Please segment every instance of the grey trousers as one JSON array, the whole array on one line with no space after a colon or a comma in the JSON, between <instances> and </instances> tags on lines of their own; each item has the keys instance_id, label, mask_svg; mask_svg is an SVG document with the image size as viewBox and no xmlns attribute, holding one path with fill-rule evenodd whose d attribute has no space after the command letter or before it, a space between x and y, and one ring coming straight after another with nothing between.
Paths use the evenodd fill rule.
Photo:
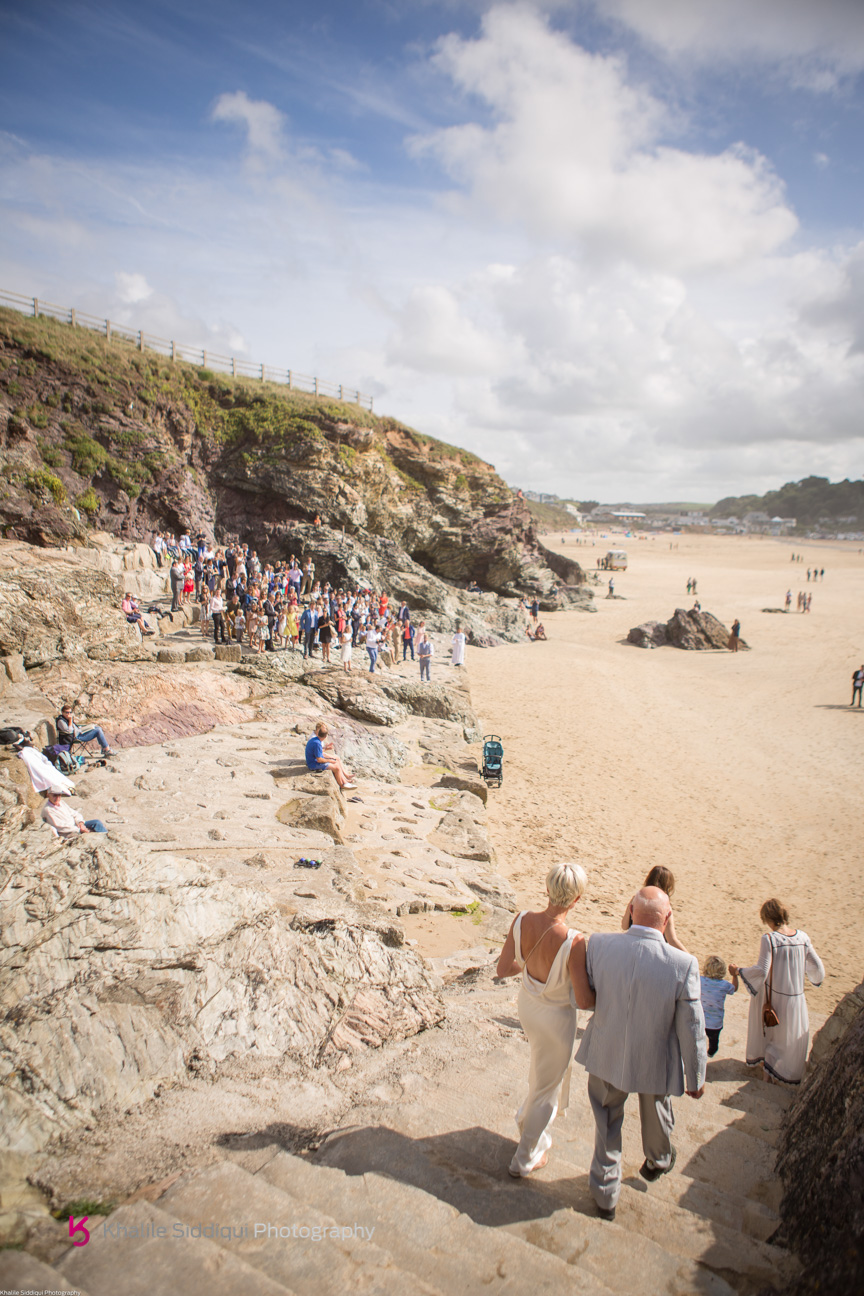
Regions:
<instances>
[{"instance_id":1,"label":"grey trousers","mask_svg":"<svg viewBox=\"0 0 864 1296\"><path fill-rule=\"evenodd\" d=\"M588 1093L596 1125L595 1148L589 1176L592 1195L599 1206L609 1210L616 1206L620 1192L621 1180L622 1130L625 1104L629 1095L596 1076L589 1074ZM643 1149L648 1162L661 1169L668 1168L671 1158L671 1134L674 1124L671 1098L666 1095L638 1094L639 1101Z\"/></svg>"}]
</instances>

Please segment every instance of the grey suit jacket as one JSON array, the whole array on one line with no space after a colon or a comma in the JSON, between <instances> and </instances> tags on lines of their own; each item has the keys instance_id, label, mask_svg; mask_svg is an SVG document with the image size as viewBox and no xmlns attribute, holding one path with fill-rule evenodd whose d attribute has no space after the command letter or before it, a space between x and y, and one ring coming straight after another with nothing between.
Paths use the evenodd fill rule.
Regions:
<instances>
[{"instance_id":1,"label":"grey suit jacket","mask_svg":"<svg viewBox=\"0 0 864 1296\"><path fill-rule=\"evenodd\" d=\"M591 935L587 948L587 974L596 992L596 1007L576 1054L576 1060L593 1074L624 1092L680 1096L686 1089L697 1090L704 1082L706 1066L706 1044L697 959L667 944L660 931L634 926L624 933Z\"/></svg>"}]
</instances>

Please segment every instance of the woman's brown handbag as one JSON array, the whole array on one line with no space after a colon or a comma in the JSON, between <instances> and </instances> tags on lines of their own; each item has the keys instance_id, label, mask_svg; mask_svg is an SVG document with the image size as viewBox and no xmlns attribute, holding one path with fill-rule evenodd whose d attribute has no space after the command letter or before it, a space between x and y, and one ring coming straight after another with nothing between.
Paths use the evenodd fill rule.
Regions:
<instances>
[{"instance_id":1,"label":"woman's brown handbag","mask_svg":"<svg viewBox=\"0 0 864 1296\"><path fill-rule=\"evenodd\" d=\"M763 1028L772 1028L779 1025L779 1019L777 1014L773 1007L772 1000L773 956L773 942L771 942L771 961L768 978L766 984L766 990L765 1001L763 1007Z\"/></svg>"}]
</instances>

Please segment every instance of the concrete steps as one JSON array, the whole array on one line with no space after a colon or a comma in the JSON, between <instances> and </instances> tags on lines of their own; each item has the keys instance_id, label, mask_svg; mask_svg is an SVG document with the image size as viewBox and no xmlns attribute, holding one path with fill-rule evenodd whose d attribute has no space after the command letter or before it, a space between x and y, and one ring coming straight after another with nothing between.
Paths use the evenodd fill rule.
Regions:
<instances>
[{"instance_id":1,"label":"concrete steps","mask_svg":"<svg viewBox=\"0 0 864 1296\"><path fill-rule=\"evenodd\" d=\"M159 1200L165 1209L190 1226L203 1222L239 1219L247 1225L245 1233L219 1241L224 1250L282 1288L288 1288L298 1296L339 1296L357 1290L377 1296L402 1296L409 1287L421 1296L445 1296L437 1286L416 1274L407 1275L394 1261L391 1254L373 1240L381 1221L371 1222L371 1237L363 1236L370 1231L354 1219L335 1218L331 1212L318 1209L308 1198L297 1200L272 1183L226 1161L184 1177Z\"/></svg>"},{"instance_id":2,"label":"concrete steps","mask_svg":"<svg viewBox=\"0 0 864 1296\"><path fill-rule=\"evenodd\" d=\"M583 1296L755 1296L787 1282L797 1268L791 1254L769 1242L777 1226L779 1185L773 1172L774 1147L790 1091L766 1085L741 1063L744 1021L729 1021L724 1055L710 1062L705 1098L675 1100L677 1162L674 1172L649 1185L637 1174L643 1159L637 1104L631 1099L625 1116L622 1191L615 1222L599 1220L587 1183L595 1132L583 1070L574 1066L569 1113L556 1121L549 1164L528 1179L512 1180L506 1171L516 1144L515 1112L526 1091L529 1052L516 1019L512 987L487 986L451 998L446 1028L417 1037L381 1056L378 1080L313 1155L291 1155L275 1141L248 1151L223 1151L221 1161L187 1172L152 1204L138 1201L94 1222L88 1246L67 1251L55 1268L21 1252L0 1253L0 1287L11 1291L76 1289L88 1296L140 1296L180 1291L189 1296L339 1296L354 1289L370 1296L475 1296L521 1296L526 1290L549 1296L576 1290Z\"/></svg>"},{"instance_id":3,"label":"concrete steps","mask_svg":"<svg viewBox=\"0 0 864 1296\"><path fill-rule=\"evenodd\" d=\"M119 1209L103 1220L91 1220L91 1236L87 1245L70 1249L56 1267L67 1282L92 1296L150 1296L179 1292L193 1296L263 1296L292 1296L292 1289L268 1277L207 1237L188 1237L182 1220L159 1207L143 1201ZM241 1204L235 1201L231 1210L218 1221L237 1220Z\"/></svg>"},{"instance_id":4,"label":"concrete steps","mask_svg":"<svg viewBox=\"0 0 864 1296\"><path fill-rule=\"evenodd\" d=\"M392 1256L405 1270L430 1277L449 1296L472 1296L480 1290L499 1296L520 1296L527 1290L560 1294L572 1281L571 1271L553 1257L539 1254L523 1241L500 1230L478 1227L471 1218L435 1193L387 1173L346 1174L340 1169L282 1152L262 1167L258 1175L303 1202L325 1206L339 1215L376 1228ZM578 1290L586 1296L609 1296L611 1288L588 1265L580 1272Z\"/></svg>"}]
</instances>

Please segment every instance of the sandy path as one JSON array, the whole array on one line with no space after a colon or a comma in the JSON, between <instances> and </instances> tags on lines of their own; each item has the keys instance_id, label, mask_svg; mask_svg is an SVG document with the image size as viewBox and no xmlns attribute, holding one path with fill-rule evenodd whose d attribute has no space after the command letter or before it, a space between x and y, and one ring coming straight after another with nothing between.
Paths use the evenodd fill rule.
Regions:
<instances>
[{"instance_id":1,"label":"sandy path","mask_svg":"<svg viewBox=\"0 0 864 1296\"><path fill-rule=\"evenodd\" d=\"M789 562L796 543L755 538L675 537L676 550L666 538L618 541L631 554L629 571L616 574L616 590L625 600L606 600L597 588L597 615L569 612L545 618L550 642L469 651L473 701L486 726L502 735L505 747L505 785L490 795L491 826L503 873L512 878L521 904L537 906L546 869L557 859L578 858L589 872L589 900L579 920L588 931L615 929L626 902L651 866L663 862L676 873L675 918L683 942L701 959L710 952L747 965L755 959L760 934L759 905L772 894L784 900L825 961L828 975L822 989L808 996L814 1008L826 1010L863 976L858 923L864 900L861 836L864 711L849 709L851 671L864 660L864 556L855 545L803 545L804 565ZM690 653L670 648L646 652L621 642L631 626L693 604L684 587L696 575L701 605L729 625L737 614L751 653ZM787 588L813 592L811 614L766 615L760 609L781 606ZM568 545L563 551L592 563L605 545L593 549ZM806 566L816 561L827 570L824 582L807 585Z\"/></svg>"}]
</instances>

